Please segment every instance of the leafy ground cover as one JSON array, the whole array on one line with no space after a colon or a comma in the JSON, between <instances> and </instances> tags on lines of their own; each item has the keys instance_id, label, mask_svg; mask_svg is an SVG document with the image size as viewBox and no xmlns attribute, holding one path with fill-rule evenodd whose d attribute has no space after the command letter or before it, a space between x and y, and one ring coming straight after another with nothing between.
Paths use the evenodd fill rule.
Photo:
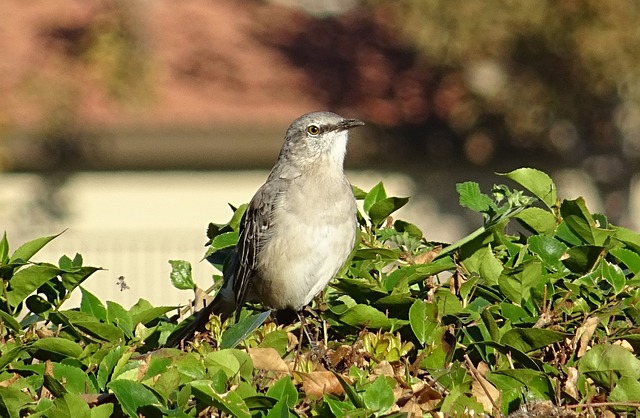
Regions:
<instances>
[{"instance_id":1,"label":"leafy ground cover","mask_svg":"<svg viewBox=\"0 0 640 418\"><path fill-rule=\"evenodd\" d=\"M185 310L174 306L155 307L142 299L128 309L92 294L81 286L98 268L83 266L82 256L62 256L56 264L30 262L31 257L56 236L35 239L10 252L6 234L0 242L0 274L3 286L0 298L0 415L14 418L26 415L54 417L162 416L179 417L208 416L265 417L324 416L349 417L387 416L578 416L632 414L640 407L640 288L640 234L608 223L606 216L590 213L583 199L559 200L552 179L538 170L523 168L501 176L517 184L518 190L499 184L484 194L475 182L459 183L460 204L480 214L484 226L451 246L429 242L415 225L390 216L409 199L387 196L382 183L367 192L353 188L361 202L359 243L349 263L306 315L306 334L298 321L275 320L258 305L245 308L237 325L212 317L206 330L177 349L166 347L167 340L185 320ZM227 224L210 224L207 258L220 268L237 239L239 222L245 206L238 207ZM202 292L191 281L189 262L174 260L171 280L176 287ZM81 306L69 310L63 305L72 291L82 292ZM215 275L212 289L220 285L221 277Z\"/></svg>"}]
</instances>

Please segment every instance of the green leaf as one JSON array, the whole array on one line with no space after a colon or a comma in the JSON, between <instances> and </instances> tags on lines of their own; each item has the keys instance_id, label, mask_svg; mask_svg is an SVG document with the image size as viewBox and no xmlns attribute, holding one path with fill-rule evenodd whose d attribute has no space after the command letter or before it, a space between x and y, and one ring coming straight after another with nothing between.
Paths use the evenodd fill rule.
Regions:
<instances>
[{"instance_id":1,"label":"green leaf","mask_svg":"<svg viewBox=\"0 0 640 418\"><path fill-rule=\"evenodd\" d=\"M88 404L78 396L76 394L68 393L61 397L54 399L53 404L53 408L47 411L47 417L54 418L91 418L92 415Z\"/></svg>"},{"instance_id":2,"label":"green leaf","mask_svg":"<svg viewBox=\"0 0 640 418\"><path fill-rule=\"evenodd\" d=\"M116 302L112 301L107 301L107 321L115 325L120 329L125 332L126 335L131 338L133 337L133 322L127 310Z\"/></svg>"},{"instance_id":3,"label":"green leaf","mask_svg":"<svg viewBox=\"0 0 640 418\"><path fill-rule=\"evenodd\" d=\"M365 406L361 397L359 393L355 390L354 386L346 382L344 378L338 373L334 371L331 371L337 379L347 395L349 399L356 408L364 408Z\"/></svg>"},{"instance_id":4,"label":"green leaf","mask_svg":"<svg viewBox=\"0 0 640 418\"><path fill-rule=\"evenodd\" d=\"M107 316L105 307L102 303L97 297L87 290L80 286L80 289L82 296L80 304L80 311L91 315L95 318L100 321L106 321Z\"/></svg>"},{"instance_id":5,"label":"green leaf","mask_svg":"<svg viewBox=\"0 0 640 418\"><path fill-rule=\"evenodd\" d=\"M144 299L140 299L137 304L132 307L129 312L134 327L140 323L146 325L151 322L160 318L165 314L173 310L177 309L177 306L168 306L150 307L146 309L138 309L136 308L140 302L145 300Z\"/></svg>"},{"instance_id":6,"label":"green leaf","mask_svg":"<svg viewBox=\"0 0 640 418\"><path fill-rule=\"evenodd\" d=\"M625 244L625 245L640 254L640 235L636 232L626 228L616 226L612 227L613 231L613 235L616 239Z\"/></svg>"},{"instance_id":7,"label":"green leaf","mask_svg":"<svg viewBox=\"0 0 640 418\"><path fill-rule=\"evenodd\" d=\"M72 260L68 257L68 256L65 255L61 256L58 262L58 265L61 270L68 271L73 269L74 268Z\"/></svg>"},{"instance_id":8,"label":"green leaf","mask_svg":"<svg viewBox=\"0 0 640 418\"><path fill-rule=\"evenodd\" d=\"M611 254L627 266L632 273L636 274L640 273L640 254L631 250L624 248L616 248L609 251L610 255Z\"/></svg>"},{"instance_id":9,"label":"green leaf","mask_svg":"<svg viewBox=\"0 0 640 418\"><path fill-rule=\"evenodd\" d=\"M393 250L382 248L359 248L355 253L352 259L357 261L362 260L374 260L379 257L383 259L392 260L396 260L398 257L398 252Z\"/></svg>"},{"instance_id":10,"label":"green leaf","mask_svg":"<svg viewBox=\"0 0 640 418\"><path fill-rule=\"evenodd\" d=\"M482 246L470 256L464 259L462 263L469 272L478 272L488 285L494 285L498 283L498 280L504 268L501 262L495 256L490 246Z\"/></svg>"},{"instance_id":11,"label":"green leaf","mask_svg":"<svg viewBox=\"0 0 640 418\"><path fill-rule=\"evenodd\" d=\"M425 302L421 300L416 300L409 310L409 320L411 328L419 342L424 345L429 338L437 325L437 308L435 304Z\"/></svg>"},{"instance_id":12,"label":"green leaf","mask_svg":"<svg viewBox=\"0 0 640 418\"><path fill-rule=\"evenodd\" d=\"M613 384L615 385L620 377L625 376L636 380L640 379L640 360L633 354L619 345L599 344L591 348L578 362L578 369L581 374L585 374L594 380L603 387L608 388Z\"/></svg>"},{"instance_id":13,"label":"green leaf","mask_svg":"<svg viewBox=\"0 0 640 418\"><path fill-rule=\"evenodd\" d=\"M9 243L8 243L6 231L4 231L2 240L0 240L0 266L8 264L9 260L8 254L9 250Z\"/></svg>"},{"instance_id":14,"label":"green leaf","mask_svg":"<svg viewBox=\"0 0 640 418\"><path fill-rule=\"evenodd\" d=\"M626 376L622 376L617 383L611 392L608 398L608 402L619 402L623 403L628 402L636 402L640 401L640 380Z\"/></svg>"},{"instance_id":15,"label":"green leaf","mask_svg":"<svg viewBox=\"0 0 640 418\"><path fill-rule=\"evenodd\" d=\"M43 379L43 386L52 393L52 395L56 397L60 397L64 396L67 392L66 388L61 384L61 382L54 377L48 374L44 374Z\"/></svg>"},{"instance_id":16,"label":"green leaf","mask_svg":"<svg viewBox=\"0 0 640 418\"><path fill-rule=\"evenodd\" d=\"M236 346L246 338L267 319L271 312L269 309L267 311L244 318L223 333L220 344L220 348L232 348Z\"/></svg>"},{"instance_id":17,"label":"green leaf","mask_svg":"<svg viewBox=\"0 0 640 418\"><path fill-rule=\"evenodd\" d=\"M515 218L527 225L536 232L543 235L548 235L552 234L558 224L555 217L551 212L535 207L524 208L520 213L515 215Z\"/></svg>"},{"instance_id":18,"label":"green leaf","mask_svg":"<svg viewBox=\"0 0 640 418\"><path fill-rule=\"evenodd\" d=\"M294 408L298 401L298 392L291 380L291 377L287 376L284 376L271 386L269 388L266 393L266 397L267 396L284 401L288 408Z\"/></svg>"},{"instance_id":19,"label":"green leaf","mask_svg":"<svg viewBox=\"0 0 640 418\"><path fill-rule=\"evenodd\" d=\"M560 209L561 214L567 227L582 240L584 244L599 246L603 246L605 242L613 233L613 231L599 228L586 206L584 199L581 197L574 200L566 200L562 202Z\"/></svg>"},{"instance_id":20,"label":"green leaf","mask_svg":"<svg viewBox=\"0 0 640 418\"><path fill-rule=\"evenodd\" d=\"M423 237L423 233L416 225L400 220L396 220L394 223L394 227L399 233L406 232L411 236L420 239Z\"/></svg>"},{"instance_id":21,"label":"green leaf","mask_svg":"<svg viewBox=\"0 0 640 418\"><path fill-rule=\"evenodd\" d=\"M234 212L232 216L232 217L228 223L228 225L232 230L237 231L239 230L239 227L242 219L248 207L248 203L244 203L239 206L238 207Z\"/></svg>"},{"instance_id":22,"label":"green leaf","mask_svg":"<svg viewBox=\"0 0 640 418\"><path fill-rule=\"evenodd\" d=\"M172 270L170 274L170 278L173 285L175 288L183 290L195 289L196 287L193 281L191 272L192 270L191 265L188 261L180 260L168 260L172 267Z\"/></svg>"},{"instance_id":23,"label":"green leaf","mask_svg":"<svg viewBox=\"0 0 640 418\"><path fill-rule=\"evenodd\" d=\"M528 369L507 369L492 372L488 372L486 378L499 389L505 391L517 387L521 388L525 394L530 391L533 395L532 397L542 400L553 400L555 395L553 385L546 374L544 372Z\"/></svg>"},{"instance_id":24,"label":"green leaf","mask_svg":"<svg viewBox=\"0 0 640 418\"><path fill-rule=\"evenodd\" d=\"M10 329L14 332L18 332L22 329L21 325L17 322L15 318L3 310L0 310L0 320L4 325L5 326Z\"/></svg>"},{"instance_id":25,"label":"green leaf","mask_svg":"<svg viewBox=\"0 0 640 418\"><path fill-rule=\"evenodd\" d=\"M552 179L545 173L539 170L531 168L519 168L508 173L500 174L518 183L527 189L536 197L542 201L547 207L552 208L557 204L557 194L556 187Z\"/></svg>"},{"instance_id":26,"label":"green leaf","mask_svg":"<svg viewBox=\"0 0 640 418\"><path fill-rule=\"evenodd\" d=\"M27 298L25 302L28 309L33 313L39 315L52 309L53 305L45 299L39 295L33 294Z\"/></svg>"},{"instance_id":27,"label":"green leaf","mask_svg":"<svg viewBox=\"0 0 640 418\"><path fill-rule=\"evenodd\" d=\"M384 376L380 376L367 387L365 391L362 395L362 399L367 409L375 412L382 413L387 411L394 405L395 401L393 390L395 386L395 381L391 378Z\"/></svg>"},{"instance_id":28,"label":"green leaf","mask_svg":"<svg viewBox=\"0 0 640 418\"><path fill-rule=\"evenodd\" d=\"M500 341L500 329L495 318L492 313L492 306L488 306L481 311L481 318L483 323L487 329L492 340L495 341Z\"/></svg>"},{"instance_id":29,"label":"green leaf","mask_svg":"<svg viewBox=\"0 0 640 418\"><path fill-rule=\"evenodd\" d=\"M239 374L240 368L240 364L237 358L232 354L231 349L221 349L223 350L214 351L207 354L205 358L205 364L208 370L222 370L228 379Z\"/></svg>"},{"instance_id":30,"label":"green leaf","mask_svg":"<svg viewBox=\"0 0 640 418\"><path fill-rule=\"evenodd\" d=\"M99 367L98 365L97 381L99 389L102 391L106 388L106 385L116 365L122 356L125 349L125 346L118 346L107 353L100 362Z\"/></svg>"},{"instance_id":31,"label":"green leaf","mask_svg":"<svg viewBox=\"0 0 640 418\"><path fill-rule=\"evenodd\" d=\"M364 190L356 186L352 185L352 189L354 196L357 200L364 200L367 194Z\"/></svg>"},{"instance_id":32,"label":"green leaf","mask_svg":"<svg viewBox=\"0 0 640 418\"><path fill-rule=\"evenodd\" d=\"M240 366L239 374L241 378L247 381L251 381L253 378L253 362L251 358L248 353L242 350L234 349L229 349L230 353L235 357L238 362Z\"/></svg>"},{"instance_id":33,"label":"green leaf","mask_svg":"<svg viewBox=\"0 0 640 418\"><path fill-rule=\"evenodd\" d=\"M378 225L382 224L387 218L390 215L397 210L405 205L409 200L409 198L403 197L392 197L379 200L372 205L369 209L369 215L371 219L373 224Z\"/></svg>"},{"instance_id":34,"label":"green leaf","mask_svg":"<svg viewBox=\"0 0 640 418\"><path fill-rule=\"evenodd\" d=\"M13 386L4 387L0 386L0 416L14 418L20 418L21 416L20 412L28 403L32 402L31 397L22 391L20 388Z\"/></svg>"},{"instance_id":35,"label":"green leaf","mask_svg":"<svg viewBox=\"0 0 640 418\"><path fill-rule=\"evenodd\" d=\"M214 238L212 242L211 247L217 250L220 250L226 248L235 247L238 241L239 237L239 231L232 231L230 232L226 232L218 235Z\"/></svg>"},{"instance_id":36,"label":"green leaf","mask_svg":"<svg viewBox=\"0 0 640 418\"><path fill-rule=\"evenodd\" d=\"M70 272L64 272L61 274L62 282L64 286L68 291L72 291L81 284L89 277L98 270L103 270L100 268L87 266L85 267L74 268L74 271Z\"/></svg>"},{"instance_id":37,"label":"green leaf","mask_svg":"<svg viewBox=\"0 0 640 418\"><path fill-rule=\"evenodd\" d=\"M355 409L354 405L348 401L342 401L337 399L330 395L325 395L323 399L326 404L328 405L331 412L334 416L338 417L342 417L347 416L347 413Z\"/></svg>"},{"instance_id":38,"label":"green leaf","mask_svg":"<svg viewBox=\"0 0 640 418\"><path fill-rule=\"evenodd\" d=\"M485 213L489 211L493 205L492 199L487 195L481 192L480 187L478 183L469 181L469 182L460 183L456 184L456 190L459 195L459 204L464 207L466 207L476 212Z\"/></svg>"},{"instance_id":39,"label":"green leaf","mask_svg":"<svg viewBox=\"0 0 640 418\"><path fill-rule=\"evenodd\" d=\"M266 334L263 339L257 347L264 348L274 348L282 357L286 354L289 341L287 333L285 330L275 330L277 331L272 331Z\"/></svg>"},{"instance_id":40,"label":"green leaf","mask_svg":"<svg viewBox=\"0 0 640 418\"><path fill-rule=\"evenodd\" d=\"M71 324L92 336L100 339L104 341L115 341L122 340L124 337L123 331L115 325L93 321L75 321Z\"/></svg>"},{"instance_id":41,"label":"green leaf","mask_svg":"<svg viewBox=\"0 0 640 418\"><path fill-rule=\"evenodd\" d=\"M276 403L268 412L265 418L284 418L295 417L295 415L291 414L287 405L286 400L280 398Z\"/></svg>"},{"instance_id":42,"label":"green leaf","mask_svg":"<svg viewBox=\"0 0 640 418\"><path fill-rule=\"evenodd\" d=\"M109 418L113 416L114 406L112 403L109 403L101 405L92 407L91 410L91 418Z\"/></svg>"},{"instance_id":43,"label":"green leaf","mask_svg":"<svg viewBox=\"0 0 640 418\"><path fill-rule=\"evenodd\" d=\"M39 251L47 244L52 240L62 234L62 232L52 236L48 236L35 239L28 242L20 246L12 255L9 261L9 264L19 263L23 263L29 261L33 255L35 255Z\"/></svg>"},{"instance_id":44,"label":"green leaf","mask_svg":"<svg viewBox=\"0 0 640 418\"><path fill-rule=\"evenodd\" d=\"M150 405L160 405L156 397L151 390L139 382L121 379L117 379L110 382L107 386L115 395L123 410L126 414L133 418L138 418L138 408Z\"/></svg>"},{"instance_id":45,"label":"green leaf","mask_svg":"<svg viewBox=\"0 0 640 418\"><path fill-rule=\"evenodd\" d=\"M583 274L592 270L598 260L604 253L604 248L596 246L583 246L576 246L570 247L566 253L568 257L561 260L568 269L575 273Z\"/></svg>"},{"instance_id":46,"label":"green leaf","mask_svg":"<svg viewBox=\"0 0 640 418\"><path fill-rule=\"evenodd\" d=\"M6 366L12 362L26 351L27 351L27 347L23 345L19 345L5 352L0 355L0 370L3 370Z\"/></svg>"},{"instance_id":47,"label":"green leaf","mask_svg":"<svg viewBox=\"0 0 640 418\"><path fill-rule=\"evenodd\" d=\"M500 290L513 302L517 304L521 304L531 299L531 290L535 288L541 288L544 283L544 276L542 275L541 262L528 262L522 271L514 274L504 275L500 278L499 285Z\"/></svg>"},{"instance_id":48,"label":"green leaf","mask_svg":"<svg viewBox=\"0 0 640 418\"><path fill-rule=\"evenodd\" d=\"M503 336L500 342L505 345L515 348L523 352L530 352L564 340L567 336L567 334L551 330L536 328L515 328L506 332Z\"/></svg>"},{"instance_id":49,"label":"green leaf","mask_svg":"<svg viewBox=\"0 0 640 418\"><path fill-rule=\"evenodd\" d=\"M621 293L624 289L626 285L627 281L625 276L621 268L617 265L611 263L605 260L600 264L601 272L602 277L612 286L616 295Z\"/></svg>"},{"instance_id":50,"label":"green leaf","mask_svg":"<svg viewBox=\"0 0 640 418\"><path fill-rule=\"evenodd\" d=\"M14 274L10 281L11 290L7 292L7 300L10 305L15 307L34 291L58 275L61 271L56 267L49 264L39 264L30 266L20 270Z\"/></svg>"},{"instance_id":51,"label":"green leaf","mask_svg":"<svg viewBox=\"0 0 640 418\"><path fill-rule=\"evenodd\" d=\"M206 370L203 362L200 356L196 356L190 353L190 354L182 357L178 357L175 361L175 364L181 375L186 381L190 381L204 379L206 376Z\"/></svg>"},{"instance_id":52,"label":"green leaf","mask_svg":"<svg viewBox=\"0 0 640 418\"><path fill-rule=\"evenodd\" d=\"M566 271L566 268L561 261L561 259L568 250L567 245L552 237L541 235L533 235L528 238L527 243L531 251L539 257L547 269L558 272Z\"/></svg>"},{"instance_id":53,"label":"green leaf","mask_svg":"<svg viewBox=\"0 0 640 418\"><path fill-rule=\"evenodd\" d=\"M229 392L224 395L224 397L214 391L210 381L197 380L190 383L190 385L196 398L203 402L205 405L209 405L219 409L234 417L243 418L251 418L250 412L246 404L240 396L234 392Z\"/></svg>"},{"instance_id":54,"label":"green leaf","mask_svg":"<svg viewBox=\"0 0 640 418\"><path fill-rule=\"evenodd\" d=\"M50 337L39 339L33 342L32 347L58 354L68 357L77 358L82 354L83 350L76 342L60 337Z\"/></svg>"},{"instance_id":55,"label":"green leaf","mask_svg":"<svg viewBox=\"0 0 640 418\"><path fill-rule=\"evenodd\" d=\"M369 215L369 210L375 203L379 201L387 198L386 192L384 186L382 182L380 182L370 190L365 197L363 204L363 208L366 214Z\"/></svg>"},{"instance_id":56,"label":"green leaf","mask_svg":"<svg viewBox=\"0 0 640 418\"><path fill-rule=\"evenodd\" d=\"M339 317L340 321L353 326L365 326L372 329L393 330L409 323L409 321L392 318L387 317L384 313L369 305L361 304L357 304L349 309Z\"/></svg>"},{"instance_id":57,"label":"green leaf","mask_svg":"<svg viewBox=\"0 0 640 418\"><path fill-rule=\"evenodd\" d=\"M53 377L59 382L64 382L64 387L67 392L76 394L97 393L97 388L95 388L94 384L85 371L78 367L62 363L53 363Z\"/></svg>"}]
</instances>

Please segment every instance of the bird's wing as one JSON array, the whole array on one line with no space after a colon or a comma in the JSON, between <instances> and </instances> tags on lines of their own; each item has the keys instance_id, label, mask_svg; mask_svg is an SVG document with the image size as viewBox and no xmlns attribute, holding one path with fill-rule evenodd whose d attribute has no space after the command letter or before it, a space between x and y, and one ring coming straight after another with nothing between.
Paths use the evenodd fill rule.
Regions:
<instances>
[{"instance_id":1,"label":"bird's wing","mask_svg":"<svg viewBox=\"0 0 640 418\"><path fill-rule=\"evenodd\" d=\"M258 255L273 224L273 213L281 197L284 187L284 180L274 180L261 187L256 193L250 203L242 219L239 239L237 247L237 268L233 283L233 287L236 303L236 308L238 312L247 298L249 289L257 267Z\"/></svg>"}]
</instances>

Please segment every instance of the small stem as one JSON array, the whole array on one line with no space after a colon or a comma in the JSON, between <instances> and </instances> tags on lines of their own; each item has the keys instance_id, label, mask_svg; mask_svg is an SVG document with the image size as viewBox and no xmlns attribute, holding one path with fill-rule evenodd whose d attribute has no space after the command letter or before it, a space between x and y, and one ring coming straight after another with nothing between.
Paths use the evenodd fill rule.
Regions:
<instances>
[{"instance_id":1,"label":"small stem","mask_svg":"<svg viewBox=\"0 0 640 418\"><path fill-rule=\"evenodd\" d=\"M447 254L469 242L476 238L488 230L484 225L475 231L458 241L442 249L434 259L435 260Z\"/></svg>"}]
</instances>

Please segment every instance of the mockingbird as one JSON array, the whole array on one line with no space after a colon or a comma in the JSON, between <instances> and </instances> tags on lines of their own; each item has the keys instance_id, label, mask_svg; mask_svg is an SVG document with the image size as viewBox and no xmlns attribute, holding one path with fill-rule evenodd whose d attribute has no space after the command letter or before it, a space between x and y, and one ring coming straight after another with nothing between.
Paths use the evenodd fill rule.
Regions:
<instances>
[{"instance_id":1,"label":"mockingbird","mask_svg":"<svg viewBox=\"0 0 640 418\"><path fill-rule=\"evenodd\" d=\"M170 337L169 345L177 345L182 340L190 337L207 322L211 313L219 314L223 321L241 308L245 301L258 302L276 310L286 309L301 310L323 289L345 263L354 246L357 226L356 203L350 184L343 172L343 168L349 129L365 123L356 119L347 119L330 112L316 112L303 115L294 121L287 130L279 156L265 183L254 195L242 219L238 244L225 268L223 286L213 301L198 313L193 321Z\"/></svg>"}]
</instances>

